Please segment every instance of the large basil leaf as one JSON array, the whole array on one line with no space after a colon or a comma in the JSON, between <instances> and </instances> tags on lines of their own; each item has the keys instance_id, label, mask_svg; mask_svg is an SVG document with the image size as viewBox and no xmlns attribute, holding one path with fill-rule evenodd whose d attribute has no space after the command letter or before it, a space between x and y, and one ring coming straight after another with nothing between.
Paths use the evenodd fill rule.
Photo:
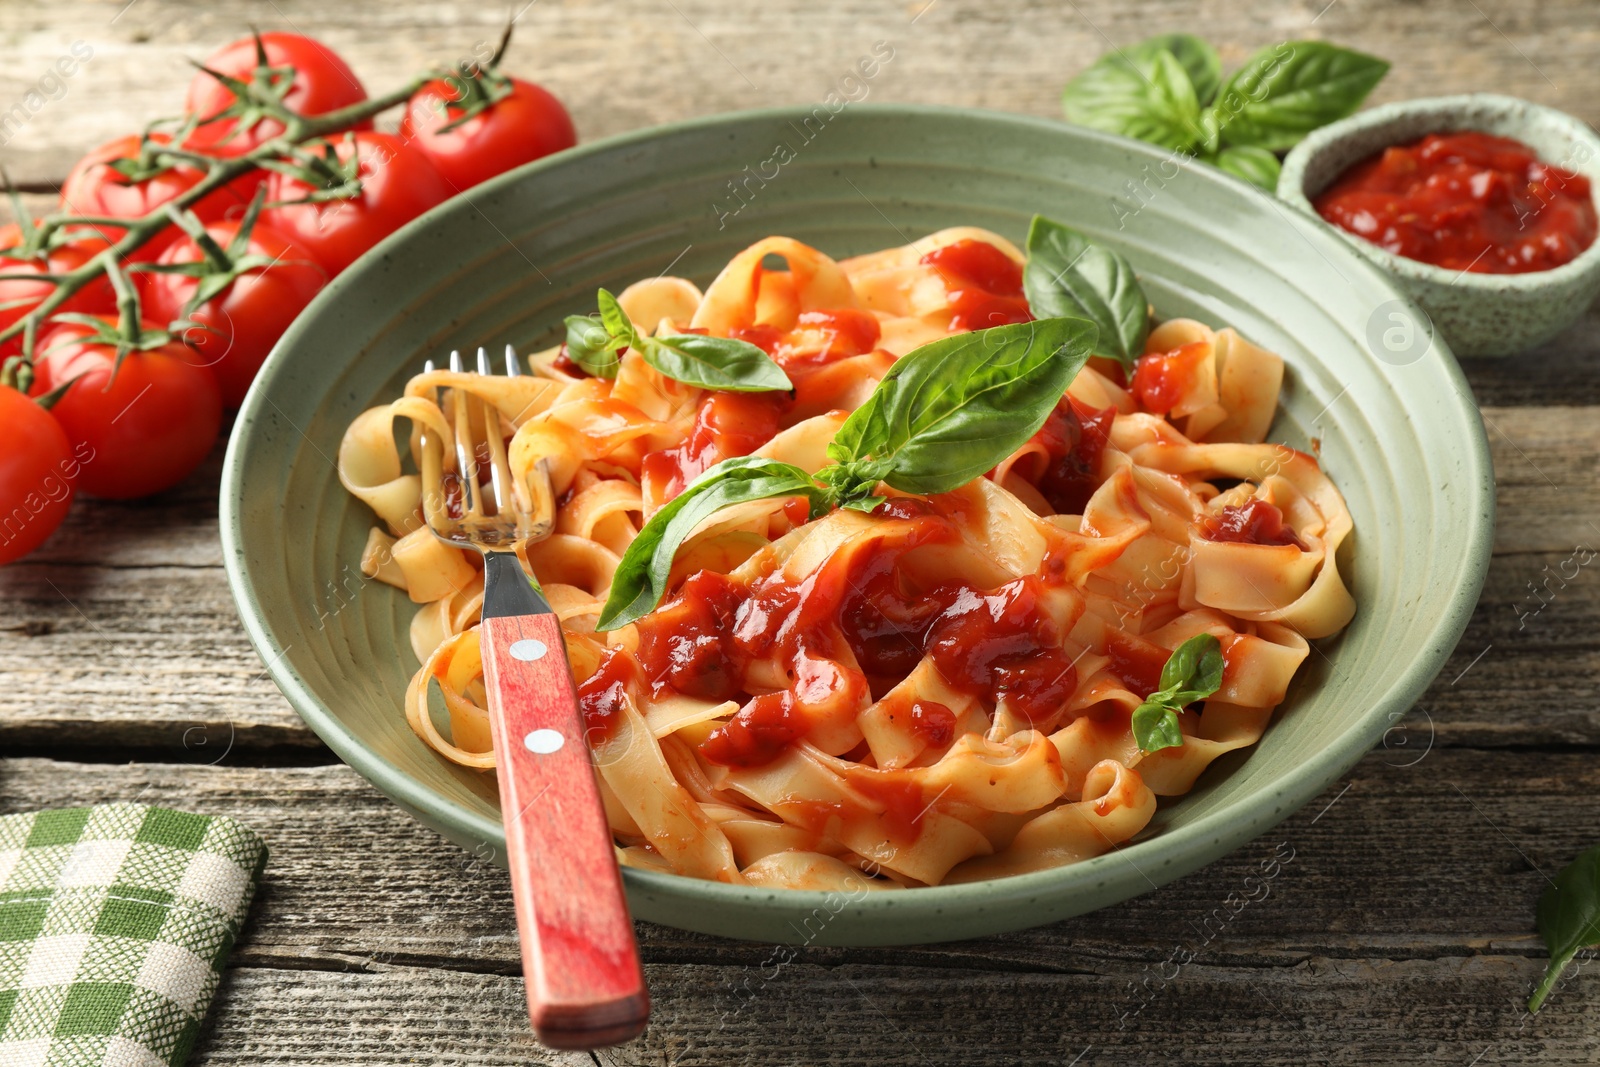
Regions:
<instances>
[{"instance_id":1,"label":"large basil leaf","mask_svg":"<svg viewBox=\"0 0 1600 1067\"><path fill-rule=\"evenodd\" d=\"M1095 344L1096 326L1081 318L1049 318L952 336L925 345L898 359L867 400L844 422L827 452L839 464L871 458L886 461L881 479L894 488L910 493L931 494L953 490L990 470L1036 432L1088 358Z\"/></svg>"},{"instance_id":2,"label":"large basil leaf","mask_svg":"<svg viewBox=\"0 0 1600 1067\"><path fill-rule=\"evenodd\" d=\"M757 457L736 457L711 467L651 517L629 546L615 572L610 592L596 626L602 632L630 623L654 609L664 595L677 549L699 524L726 506L751 500L790 496L806 496L814 509L826 503L827 493L801 468L772 459Z\"/></svg>"},{"instance_id":3,"label":"large basil leaf","mask_svg":"<svg viewBox=\"0 0 1600 1067\"><path fill-rule=\"evenodd\" d=\"M1034 216L1028 234L1024 286L1032 312L1041 318L1074 316L1088 319L1099 328L1094 354L1116 359L1129 368L1142 355L1149 328L1148 302L1131 265L1118 252L1096 244L1066 226L1040 216Z\"/></svg>"},{"instance_id":4,"label":"large basil leaf","mask_svg":"<svg viewBox=\"0 0 1600 1067\"><path fill-rule=\"evenodd\" d=\"M710 389L739 392L788 390L794 387L781 367L762 349L746 341L695 334L670 334L643 339L640 351L646 362L668 377L684 383Z\"/></svg>"},{"instance_id":5,"label":"large basil leaf","mask_svg":"<svg viewBox=\"0 0 1600 1067\"><path fill-rule=\"evenodd\" d=\"M1280 160L1273 153L1265 149L1247 145L1224 147L1212 161L1217 167L1269 192L1275 190L1281 168Z\"/></svg>"},{"instance_id":6,"label":"large basil leaf","mask_svg":"<svg viewBox=\"0 0 1600 1067\"><path fill-rule=\"evenodd\" d=\"M1312 130L1353 113L1388 70L1390 64L1378 58L1318 41L1292 41L1261 50L1235 72L1218 94L1214 107L1223 145L1247 145L1272 151L1289 149Z\"/></svg>"},{"instance_id":7,"label":"large basil leaf","mask_svg":"<svg viewBox=\"0 0 1600 1067\"><path fill-rule=\"evenodd\" d=\"M1183 62L1163 46L1108 53L1065 85L1061 103L1069 122L1155 143L1176 150L1188 150L1201 140L1201 102L1197 88Z\"/></svg>"},{"instance_id":8,"label":"large basil leaf","mask_svg":"<svg viewBox=\"0 0 1600 1067\"><path fill-rule=\"evenodd\" d=\"M1567 867L1559 873L1541 895L1537 910L1537 927L1550 953L1549 965L1528 1004L1528 1011L1538 1011L1554 987L1562 972L1580 950L1587 946L1600 944L1600 845L1582 853Z\"/></svg>"}]
</instances>

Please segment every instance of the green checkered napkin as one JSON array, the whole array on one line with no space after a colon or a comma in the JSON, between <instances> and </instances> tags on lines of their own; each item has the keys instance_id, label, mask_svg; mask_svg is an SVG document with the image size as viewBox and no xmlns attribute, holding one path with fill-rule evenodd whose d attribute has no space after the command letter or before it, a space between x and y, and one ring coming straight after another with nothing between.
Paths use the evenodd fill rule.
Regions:
<instances>
[{"instance_id":1,"label":"green checkered napkin","mask_svg":"<svg viewBox=\"0 0 1600 1067\"><path fill-rule=\"evenodd\" d=\"M0 1065L7 1067L178 1067L190 1052L256 888L267 852L260 838L236 822L130 803L0 817Z\"/></svg>"}]
</instances>

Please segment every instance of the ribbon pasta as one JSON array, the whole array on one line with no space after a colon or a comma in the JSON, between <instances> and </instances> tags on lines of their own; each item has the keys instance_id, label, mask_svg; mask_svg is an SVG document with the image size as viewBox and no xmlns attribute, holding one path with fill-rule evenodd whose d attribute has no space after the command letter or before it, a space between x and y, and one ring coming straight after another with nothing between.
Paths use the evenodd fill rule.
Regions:
<instances>
[{"instance_id":1,"label":"ribbon pasta","mask_svg":"<svg viewBox=\"0 0 1600 1067\"><path fill-rule=\"evenodd\" d=\"M546 460L559 505L553 534L525 552L564 628L610 826L623 864L739 884L816 889L937 885L1039 870L1105 853L1145 830L1161 797L1183 794L1216 757L1258 741L1314 639L1340 631L1356 609L1335 558L1352 525L1344 502L1313 456L1265 442L1283 377L1282 360L1229 330L1173 319L1150 333L1146 358L1166 361L1160 399L1112 363L1092 359L1038 433L985 477L934 498L896 495L871 515L844 509L809 522L803 501L774 499L732 506L703 523L678 551L668 596L649 616L607 634L594 628L620 558L645 521L705 469L728 457L758 453L815 472L845 415L862 402L895 359L925 342L984 325L1026 319L1019 249L995 233L961 226L908 245L837 262L792 238L768 237L736 256L705 291L671 276L633 284L618 299L641 329L706 332L755 342L785 368L794 393L726 394L685 385L626 355L613 381L585 376L557 347L533 356L534 376L506 380L436 371L411 378L401 399L365 412L349 426L338 455L342 483L378 517L360 564L365 574L405 591L420 605L410 635L420 666L407 689L405 715L418 736L443 757L469 768L494 768L476 629L484 591L479 557L433 540L421 521L417 427L449 436L448 417L428 399L438 387L465 388L493 402L512 431L507 450L517 477ZM1129 724L1172 650L1202 632L1218 637L1226 664L1218 693L1179 715L1183 744L1143 754ZM395 420L411 423L409 455L396 443Z\"/></svg>"}]
</instances>

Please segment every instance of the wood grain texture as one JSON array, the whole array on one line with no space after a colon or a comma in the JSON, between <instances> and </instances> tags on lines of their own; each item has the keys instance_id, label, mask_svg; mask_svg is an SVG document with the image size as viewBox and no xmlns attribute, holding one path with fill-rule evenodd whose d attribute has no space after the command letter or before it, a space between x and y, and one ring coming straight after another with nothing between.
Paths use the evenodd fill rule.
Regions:
<instances>
[{"instance_id":1,"label":"wood grain texture","mask_svg":"<svg viewBox=\"0 0 1600 1067\"><path fill-rule=\"evenodd\" d=\"M1425 719L1416 715L1328 792L1261 838L1185 879L1089 916L982 940L915 947L801 948L801 959L827 966L847 961L996 970L1085 972L1161 961L1176 939L1194 936L1197 961L1220 966L1287 965L1309 955L1427 960L1484 953L1542 959L1533 927L1533 904L1549 875L1590 844L1600 813L1600 773L1591 754L1431 748ZM239 965L369 969L391 964L521 974L508 876L485 850L474 855L422 827L343 765L293 768L185 767L159 764L91 765L41 759L0 761L0 810L134 799L235 816L263 834L273 854L251 924L235 952ZM775 949L636 922L646 964L696 963L758 966ZM1225 921L1212 913L1274 858L1288 854L1263 897Z\"/></svg>"},{"instance_id":2,"label":"wood grain texture","mask_svg":"<svg viewBox=\"0 0 1600 1067\"><path fill-rule=\"evenodd\" d=\"M1467 1062L1489 1045L1497 1063L1586 1062L1600 1029L1600 992L1590 960L1536 1018L1520 1008L1544 961L1530 922L1543 878L1589 842L1600 813L1600 774L1589 755L1431 750L1413 765L1423 737L1413 733L1409 749L1393 738L1324 796L1260 839L1184 880L1087 917L980 941L907 948L773 948L637 924L656 1009L644 1041L601 1056L604 1064L1067 1062L1090 1043L1084 1063L1123 1063L1183 1051L1186 1063ZM75 765L45 759L0 762L0 809L131 798L240 817L266 837L272 857L252 921L236 952L203 1063L343 1063L571 1063L530 1044L506 872L421 828L344 767L255 769Z\"/></svg>"},{"instance_id":3,"label":"wood grain texture","mask_svg":"<svg viewBox=\"0 0 1600 1067\"><path fill-rule=\"evenodd\" d=\"M1428 1065L1590 1063L1598 1052L1593 1019L1549 1010L1530 1018L1504 989L1527 984L1536 968L1527 961L1494 956L1426 962L1309 957L1287 967L1217 968L1191 963L1165 981L1149 975L960 972L912 966L786 964L764 979L751 967L748 989L719 969L695 964L646 968L660 994L655 1022L640 1042L579 1059L540 1049L521 1026L518 979L399 967L374 974L294 973L242 967L229 973L211 1029L192 1064L297 1065L423 1063L489 1067L592 1063L607 1067L724 1067L729 1064L879 1067L886 1065L1040 1065L1090 1067L1167 1061L1166 1053L1182 1049L1181 1063L1208 1065ZM1570 1003L1600 993L1593 964L1561 990Z\"/></svg>"},{"instance_id":4,"label":"wood grain texture","mask_svg":"<svg viewBox=\"0 0 1600 1067\"><path fill-rule=\"evenodd\" d=\"M1264 0L1196 5L1178 0L980 3L976 0L855 0L826 4L787 0L755 5L699 0L629 4L573 0L523 6L513 62L569 102L581 136L590 139L655 123L742 108L816 102L837 86L856 59L880 39L895 46L895 60L871 87L870 99L985 107L1056 117L1060 85L1109 47L1169 29L1194 29L1215 41L1230 69L1261 46L1289 37L1329 38L1386 57L1395 64L1373 101L1493 88L1600 120L1600 26L1586 0L1521 5L1502 0L1419 0L1399 6L1375 0ZM187 67L255 22L263 28L312 32L346 56L370 90L382 90L430 64L468 55L496 36L507 12L498 6L426 0L330 5L308 0L193 2L164 0L57 0L49 5L0 4L0 103L22 102L27 115L5 146L13 175L32 184L57 183L84 147L137 128L137 118L174 113L181 105ZM88 43L94 54L59 88L38 84L76 39Z\"/></svg>"},{"instance_id":5,"label":"wood grain texture","mask_svg":"<svg viewBox=\"0 0 1600 1067\"><path fill-rule=\"evenodd\" d=\"M649 1018L649 1003L625 899L558 620L548 614L492 617L483 622L481 646L502 813L506 820L507 856L520 937L530 1018L542 1041L556 1048L594 1050L636 1038Z\"/></svg>"}]
</instances>

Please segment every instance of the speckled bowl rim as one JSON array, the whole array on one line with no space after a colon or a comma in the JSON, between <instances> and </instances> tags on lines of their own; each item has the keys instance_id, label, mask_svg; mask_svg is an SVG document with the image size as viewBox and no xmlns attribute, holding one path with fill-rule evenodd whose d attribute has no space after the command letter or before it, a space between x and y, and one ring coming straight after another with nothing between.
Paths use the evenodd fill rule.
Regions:
<instances>
[{"instance_id":1,"label":"speckled bowl rim","mask_svg":"<svg viewBox=\"0 0 1600 1067\"><path fill-rule=\"evenodd\" d=\"M1504 94L1472 93L1399 101L1371 108L1316 130L1294 147L1284 160L1276 190L1278 197L1314 218L1357 247L1358 251L1384 268L1409 279L1474 293L1501 294L1510 289L1528 291L1563 285L1600 269L1600 240L1596 240L1576 258L1554 269L1517 274L1458 271L1400 256L1321 219L1305 191L1305 175L1315 159L1349 137L1426 114L1439 114L1443 123L1435 133L1479 130L1465 110L1488 107L1536 113L1567 130L1573 141L1587 141L1594 154L1592 158L1600 165L1600 134L1580 119L1560 110ZM1591 194L1600 210L1600 180L1592 185Z\"/></svg>"},{"instance_id":2,"label":"speckled bowl rim","mask_svg":"<svg viewBox=\"0 0 1600 1067\"><path fill-rule=\"evenodd\" d=\"M1115 881L1135 887L1104 906L1142 894L1220 858L1295 813L1351 768L1420 697L1450 656L1476 605L1491 557L1495 507L1494 485L1487 438L1480 432L1460 442L1479 505L1462 515L1467 549L1455 587L1427 630L1427 654L1410 661L1358 716L1338 742L1315 753L1280 789L1255 792L1146 840L1074 864L984 881L862 895L847 907L862 918L893 913L899 930L909 921L918 924L919 937L857 935L846 941L824 938L817 943L862 945L930 943L978 935L940 930L945 913L1007 915L984 923L989 932L1021 929L1047 921L1032 918L1028 906L1079 887L1088 894ZM244 628L269 673L296 711L338 756L396 803L447 836L504 843L503 826L445 799L364 745L323 703L293 668L266 626L242 551L244 444L254 421L267 417L266 385L291 348L300 345L316 310L336 302L353 277L393 256L415 229L472 211L467 197L457 197L423 215L376 246L326 288L273 349L246 398L226 450L220 504L221 536L226 573ZM630 900L692 899L707 910L757 908L790 918L838 908L840 893L737 886L636 868L622 869ZM480 190L505 187L608 151L755 120L801 121L808 109L793 107L727 113L651 128L592 142L493 179ZM1153 145L1037 117L967 108L862 104L851 109L890 117L967 119L1009 126L1019 135L1061 136L1064 129L1159 165L1169 154ZM1380 270L1327 228L1310 228L1303 235L1326 260L1363 277L1406 306L1415 306ZM1477 411L1468 383L1444 344L1435 338L1444 379L1463 412ZM1191 167L1193 179L1223 187L1228 196L1266 197L1258 188L1210 166Z\"/></svg>"}]
</instances>

